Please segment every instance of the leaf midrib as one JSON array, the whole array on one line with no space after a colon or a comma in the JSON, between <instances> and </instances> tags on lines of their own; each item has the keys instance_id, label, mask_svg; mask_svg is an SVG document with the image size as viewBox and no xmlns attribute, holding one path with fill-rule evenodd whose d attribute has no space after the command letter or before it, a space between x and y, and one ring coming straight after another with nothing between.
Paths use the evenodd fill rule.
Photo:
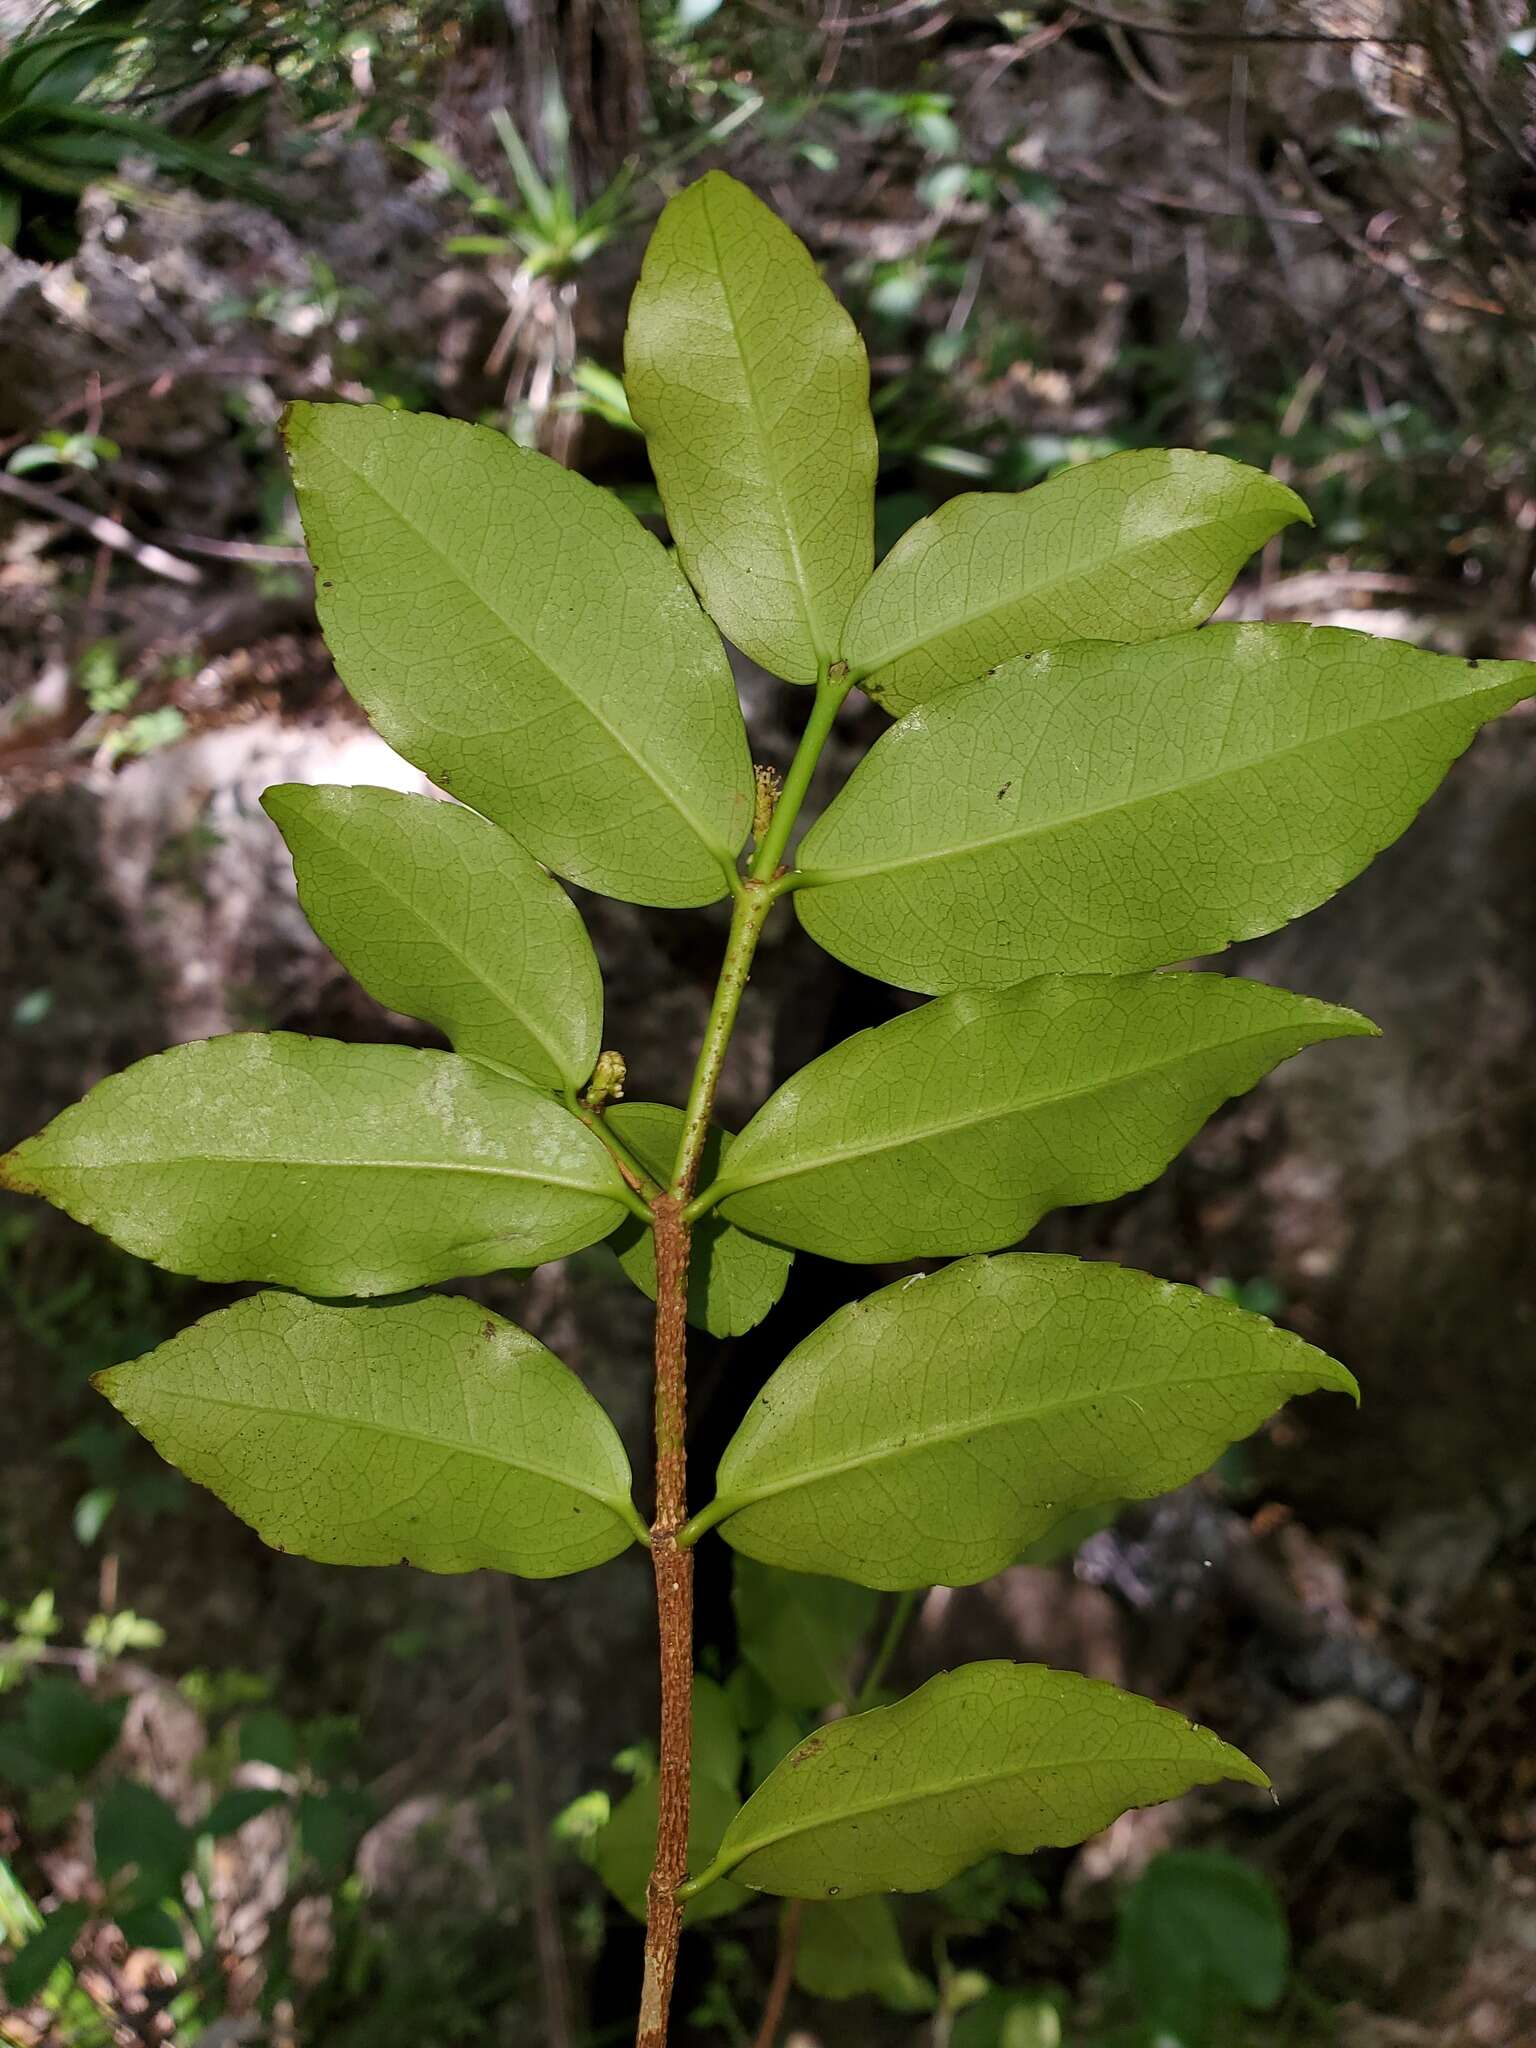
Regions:
<instances>
[{"instance_id":1,"label":"leaf midrib","mask_svg":"<svg viewBox=\"0 0 1536 2048\"><path fill-rule=\"evenodd\" d=\"M413 1173L456 1173L525 1181L616 1201L619 1197L600 1187L551 1173L480 1162L395 1159L354 1159L283 1156L269 1154L220 1154L208 1152L154 1157L136 1156L131 1159L92 1163L66 1162L70 1170L82 1174L131 1171L154 1167L238 1165L244 1167L271 1167L285 1170L398 1171Z\"/></svg>"},{"instance_id":2,"label":"leaf midrib","mask_svg":"<svg viewBox=\"0 0 1536 2048\"><path fill-rule=\"evenodd\" d=\"M324 824L312 819L315 829L327 838L335 853L353 867L369 884L376 884L410 916L416 919L493 999L505 1009L512 1020L523 1027L549 1059L556 1073L564 1080L567 1066L555 1044L546 1036L532 1017L525 1015L512 996L491 979L449 935L393 883L384 866L366 862L347 845L345 835L326 831Z\"/></svg>"},{"instance_id":3,"label":"leaf midrib","mask_svg":"<svg viewBox=\"0 0 1536 2048\"><path fill-rule=\"evenodd\" d=\"M723 262L707 189L701 194L701 208L742 377L749 412L764 472L768 475L777 506L782 534L793 572L793 584L802 622L815 663L819 666L830 650L823 647L812 608L812 593L800 551L797 527L791 511L784 478L774 454L774 441L764 425L725 265Z\"/></svg>"},{"instance_id":4,"label":"leaf midrib","mask_svg":"<svg viewBox=\"0 0 1536 2048\"><path fill-rule=\"evenodd\" d=\"M381 489L373 479L330 441L324 445L351 475L406 527L469 595L611 739L621 754L639 768L671 810L685 822L713 860L731 859L703 821L684 802L680 792L663 780L643 753L574 685L500 608L472 582L452 556L443 551L432 535Z\"/></svg>"},{"instance_id":5,"label":"leaf midrib","mask_svg":"<svg viewBox=\"0 0 1536 2048\"><path fill-rule=\"evenodd\" d=\"M218 1409L304 1423L322 1423L419 1444L523 1472L573 1490L609 1508L618 1520L628 1526L622 1511L613 1504L623 1496L608 1493L523 1458L515 1457L424 1431L316 1409L235 1400L226 1396L179 1390L176 1399Z\"/></svg>"},{"instance_id":6,"label":"leaf midrib","mask_svg":"<svg viewBox=\"0 0 1536 2048\"><path fill-rule=\"evenodd\" d=\"M1096 1093L1104 1092L1171 1071L1188 1062L1278 1038L1288 1043L1295 1031L1277 1025L1203 1046L1189 1048L1169 1058L1140 1066L1119 1075L1060 1090L1005 1107L992 1107L976 1113L921 1127L853 1149L826 1154L756 1175L748 1172L741 1180L722 1174L720 1204L755 1188L839 1166L855 1164L878 1155L1013 1117L1026 1117ZM1303 1037L1297 1052L1317 1040ZM737 1142L738 1150L750 1134L744 1130Z\"/></svg>"},{"instance_id":7,"label":"leaf midrib","mask_svg":"<svg viewBox=\"0 0 1536 2048\"><path fill-rule=\"evenodd\" d=\"M749 1858L798 1835L808 1835L857 1819L969 1790L1004 1782L1088 1769L1095 1766L1138 1764L1193 1764L1195 1760L1181 1755L1158 1756L1144 1754L1078 1757L1057 1760L1045 1765L1020 1767L1017 1763L924 1785L920 1792L909 1789L843 1807L834 1814L793 1821L778 1828L731 1855L731 1860L723 1866L722 1875L738 1867Z\"/></svg>"},{"instance_id":8,"label":"leaf midrib","mask_svg":"<svg viewBox=\"0 0 1536 2048\"><path fill-rule=\"evenodd\" d=\"M1284 1380L1289 1376L1275 1366L1231 1371L1171 1379L1147 1379L1049 1400L1029 1408L941 1423L906 1434L899 1444L884 1443L871 1450L808 1468L739 1492L722 1493L707 1511L717 1525L746 1509L783 1494L817 1486L854 1472L970 1438L984 1437L1113 1400L1133 1400L1135 1396L1241 1383L1264 1378ZM1298 1374L1297 1392L1322 1384ZM1056 1504L1040 1501L1027 1504L1043 1508ZM716 1515L714 1511L722 1500L730 1502Z\"/></svg>"},{"instance_id":9,"label":"leaf midrib","mask_svg":"<svg viewBox=\"0 0 1536 2048\"><path fill-rule=\"evenodd\" d=\"M1058 573L1043 582L970 612L961 608L915 638L853 663L851 673L856 684L878 677L880 672L918 651L927 649L957 629L985 624L1031 604L1045 602L1052 591L1119 563L1133 564L1156 547L1166 546L1170 541L1211 532L1231 524L1230 520L1217 518L1176 527L1150 541L1139 542L1128 548L1116 548Z\"/></svg>"},{"instance_id":10,"label":"leaf midrib","mask_svg":"<svg viewBox=\"0 0 1536 2048\"><path fill-rule=\"evenodd\" d=\"M1385 730L1399 723L1502 695L1500 687L1433 700L1387 716L1341 727L1333 732L1249 759L1224 765L1214 772L1035 823L1020 825L1005 832L861 866L819 870L812 867L799 871L800 886L812 888L841 884L958 859L1060 832L1069 832L1100 817L1132 812L1143 806L1205 787L1255 769L1297 758L1360 733Z\"/></svg>"}]
</instances>

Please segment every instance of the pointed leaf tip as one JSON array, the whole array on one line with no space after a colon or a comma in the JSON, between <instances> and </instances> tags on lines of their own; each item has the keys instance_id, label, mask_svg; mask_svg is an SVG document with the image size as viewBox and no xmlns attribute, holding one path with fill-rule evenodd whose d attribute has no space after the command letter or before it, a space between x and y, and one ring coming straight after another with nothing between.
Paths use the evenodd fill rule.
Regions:
<instances>
[{"instance_id":1,"label":"pointed leaf tip","mask_svg":"<svg viewBox=\"0 0 1536 2048\"><path fill-rule=\"evenodd\" d=\"M612 494L489 428L427 415L336 404L296 412L288 439L295 489L317 580L320 621L343 680L384 737L434 781L512 833L528 852L568 879L627 901L680 908L718 900L751 824L753 781L744 725L726 653L675 561Z\"/></svg>"},{"instance_id":2,"label":"pointed leaf tip","mask_svg":"<svg viewBox=\"0 0 1536 2048\"><path fill-rule=\"evenodd\" d=\"M1016 659L917 708L878 741L800 845L796 911L809 934L839 959L899 986L926 992L1011 984L1037 973L1161 967L1268 932L1326 900L1403 831L1481 726L1533 691L1531 664L1465 661L1338 628L1240 623L1207 627L1137 647L1087 641Z\"/></svg>"},{"instance_id":3,"label":"pointed leaf tip","mask_svg":"<svg viewBox=\"0 0 1536 2048\"><path fill-rule=\"evenodd\" d=\"M145 1357L96 1377L108 1400L180 1470L215 1493L273 1547L327 1564L409 1564L452 1574L486 1566L535 1578L558 1576L606 1561L636 1540L628 1461L612 1422L574 1374L527 1333L469 1300L439 1296L380 1307L337 1308L269 1292L206 1317Z\"/></svg>"},{"instance_id":4,"label":"pointed leaf tip","mask_svg":"<svg viewBox=\"0 0 1536 2048\"><path fill-rule=\"evenodd\" d=\"M653 233L632 303L625 341L625 382L635 419L644 432L679 558L721 631L763 666L793 682L810 683L838 655L844 621L873 564L873 500L877 450L868 401L868 363L858 332L795 234L741 183L719 171L707 173L668 202Z\"/></svg>"},{"instance_id":5,"label":"pointed leaf tip","mask_svg":"<svg viewBox=\"0 0 1536 2048\"><path fill-rule=\"evenodd\" d=\"M1039 1253L960 1261L921 1282L898 1282L838 1312L793 1350L754 1402L720 1461L716 1499L702 1515L738 1551L784 1570L831 1574L882 1590L976 1583L1005 1567L1069 1516L1105 1502L1152 1498L1198 1475L1293 1396L1322 1389L1359 1395L1349 1371L1293 1334L1230 1302L1109 1264Z\"/></svg>"},{"instance_id":6,"label":"pointed leaf tip","mask_svg":"<svg viewBox=\"0 0 1536 2048\"><path fill-rule=\"evenodd\" d=\"M528 1085L453 1055L404 1047L348 1044L287 1033L239 1033L173 1047L105 1080L17 1150L31 1189L138 1256L211 1281L260 1280L328 1296L379 1294L563 1256L607 1236L627 1213L626 1192L608 1151L567 1109Z\"/></svg>"},{"instance_id":7,"label":"pointed leaf tip","mask_svg":"<svg viewBox=\"0 0 1536 2048\"><path fill-rule=\"evenodd\" d=\"M853 605L844 650L865 691L896 717L1019 656L1082 639L1138 643L1199 626L1221 601L1245 560L1291 521L1312 519L1296 492L1261 471L1221 456L1180 449L1124 451L1075 467L1023 493L963 493L909 529L893 547Z\"/></svg>"},{"instance_id":8,"label":"pointed leaf tip","mask_svg":"<svg viewBox=\"0 0 1536 2048\"><path fill-rule=\"evenodd\" d=\"M902 1701L828 1724L793 1751L753 1794L726 1831L714 1865L696 1887L726 1873L748 1887L792 1897L821 1898L932 1889L984 1857L1078 1843L1131 1807L1159 1803L1200 1785L1229 1780L1267 1789L1269 1778L1250 1758L1173 1712L1102 1682L1047 1668L990 1661L942 1674Z\"/></svg>"}]
</instances>

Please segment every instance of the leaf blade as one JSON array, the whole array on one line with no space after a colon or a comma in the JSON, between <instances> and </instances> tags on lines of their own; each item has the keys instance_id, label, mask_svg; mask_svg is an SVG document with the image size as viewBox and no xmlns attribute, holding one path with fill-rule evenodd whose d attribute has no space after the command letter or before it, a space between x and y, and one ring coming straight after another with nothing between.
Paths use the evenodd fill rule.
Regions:
<instances>
[{"instance_id":1,"label":"leaf blade","mask_svg":"<svg viewBox=\"0 0 1536 2048\"><path fill-rule=\"evenodd\" d=\"M1130 1807L1171 1799L1194 1786L1228 1778L1264 1787L1269 1780L1243 1755L1166 1709L1097 1681L1037 1666L978 1663L938 1676L903 1701L827 1725L798 1747L750 1798L726 1831L714 1869L751 1888L805 1899L931 1889L990 1853L1075 1844Z\"/></svg>"},{"instance_id":2,"label":"leaf blade","mask_svg":"<svg viewBox=\"0 0 1536 2048\"><path fill-rule=\"evenodd\" d=\"M591 1073L600 1046L603 986L594 952L577 908L547 873L506 833L462 806L384 789L283 784L270 787L260 799L293 855L301 905L316 932L353 976L386 1007L436 1025L463 1054L497 1059L542 1088L580 1087Z\"/></svg>"},{"instance_id":3,"label":"leaf blade","mask_svg":"<svg viewBox=\"0 0 1536 2048\"><path fill-rule=\"evenodd\" d=\"M919 708L881 738L803 841L796 904L803 927L836 958L898 985L928 992L1012 983L1038 972L1121 971L1164 965L1267 932L1326 899L1399 835L1483 722L1532 692L1536 668L1522 663L1469 663L1334 628L1216 625L1137 648L1085 642L1014 663Z\"/></svg>"},{"instance_id":4,"label":"leaf blade","mask_svg":"<svg viewBox=\"0 0 1536 2048\"><path fill-rule=\"evenodd\" d=\"M762 666L791 681L810 684L836 655L849 606L872 569L875 438L868 405L868 364L858 333L795 235L744 186L721 172L709 172L668 203L652 236L631 308L625 344L625 381L635 419L645 433L668 521L684 567L721 630Z\"/></svg>"},{"instance_id":5,"label":"leaf blade","mask_svg":"<svg viewBox=\"0 0 1536 2048\"><path fill-rule=\"evenodd\" d=\"M1193 1478L1294 1394L1328 1389L1359 1395L1350 1373L1301 1339L1234 1305L1124 1268L1050 1255L1021 1254L961 1261L937 1274L902 1281L838 1312L791 1352L763 1389L720 1461L716 1501L703 1514L736 1550L781 1569L833 1574L879 1590L976 1583L1009 1564L1065 1515L1105 1500L1151 1498Z\"/></svg>"},{"instance_id":6,"label":"leaf blade","mask_svg":"<svg viewBox=\"0 0 1536 2048\"><path fill-rule=\"evenodd\" d=\"M689 1264L687 1313L689 1322L721 1338L742 1334L758 1324L783 1294L794 1253L734 1227L716 1215L706 1213L694 1227ZM668 1105L626 1101L604 1113L624 1144L663 1187L669 1182L685 1120L683 1112ZM622 1225L613 1243L621 1267L634 1284L653 1302L656 1294L654 1235L637 1217ZM701 1180L714 1179L734 1139L719 1126L712 1126L702 1155Z\"/></svg>"},{"instance_id":7,"label":"leaf blade","mask_svg":"<svg viewBox=\"0 0 1536 2048\"><path fill-rule=\"evenodd\" d=\"M254 1032L195 1042L145 1060L108 1079L0 1162L0 1177L19 1192L39 1194L137 1255L211 1281L259 1280L324 1295L373 1295L562 1256L606 1236L627 1212L625 1190L606 1148L561 1106L526 1085L449 1054Z\"/></svg>"},{"instance_id":8,"label":"leaf blade","mask_svg":"<svg viewBox=\"0 0 1536 2048\"><path fill-rule=\"evenodd\" d=\"M1195 627L1220 603L1242 563L1286 524L1311 517L1295 492L1262 472L1220 456L1183 449L1125 451L1079 466L1022 493L962 493L907 530L855 601L843 643L851 669L868 694L896 717L1008 660L1048 646L1086 639L1142 643Z\"/></svg>"},{"instance_id":9,"label":"leaf blade","mask_svg":"<svg viewBox=\"0 0 1536 2048\"><path fill-rule=\"evenodd\" d=\"M717 900L752 821L752 776L739 704L723 650L680 574L654 539L610 494L487 428L380 408L304 404L290 408L286 433L299 505L317 577L320 618L343 680L387 740L437 782L511 833L530 853L568 879L626 900L678 908Z\"/></svg>"},{"instance_id":10,"label":"leaf blade","mask_svg":"<svg viewBox=\"0 0 1536 2048\"><path fill-rule=\"evenodd\" d=\"M1006 989L966 991L939 999L834 1046L780 1088L741 1132L723 1170L722 1214L746 1228L823 1255L858 1262L994 1250L1017 1241L1053 1207L1114 1198L1154 1178L1218 1106L1310 1043L1375 1031L1356 1013L1255 983L1208 973L1136 976L1046 976Z\"/></svg>"},{"instance_id":11,"label":"leaf blade","mask_svg":"<svg viewBox=\"0 0 1536 2048\"><path fill-rule=\"evenodd\" d=\"M466 1299L438 1296L371 1308L335 1308L279 1294L258 1294L204 1319L143 1358L96 1375L95 1385L186 1476L213 1491L272 1546L326 1563L380 1565L406 1562L443 1574L485 1567L548 1578L607 1561L635 1541L640 1523L629 1497L629 1464L612 1422L574 1374L525 1332Z\"/></svg>"},{"instance_id":12,"label":"leaf blade","mask_svg":"<svg viewBox=\"0 0 1536 2048\"><path fill-rule=\"evenodd\" d=\"M893 1910L887 1899L869 1895L858 1899L817 1901L805 1906L794 1968L797 1987L816 1997L840 2000L862 1995L873 1995L898 2012L930 2012L936 2001L932 1985L908 1963Z\"/></svg>"}]
</instances>

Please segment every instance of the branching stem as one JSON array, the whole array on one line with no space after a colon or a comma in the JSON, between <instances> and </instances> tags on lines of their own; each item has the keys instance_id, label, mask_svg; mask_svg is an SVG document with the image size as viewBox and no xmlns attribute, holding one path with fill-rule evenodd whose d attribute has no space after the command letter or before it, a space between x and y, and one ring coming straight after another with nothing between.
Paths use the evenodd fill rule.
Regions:
<instances>
[{"instance_id":1,"label":"branching stem","mask_svg":"<svg viewBox=\"0 0 1536 2048\"><path fill-rule=\"evenodd\" d=\"M720 1078L761 932L779 893L776 875L819 757L850 684L841 668L819 683L810 717L765 834L736 892L726 950L685 1108L685 1120L670 1186L650 1199L657 1279L654 1350L654 1421L656 1464L656 1510L650 1536L659 1628L661 1697L657 1849L648 1889L644 1977L636 2048L665 2048L684 1908L678 1891L687 1877L690 1800L693 1639L692 1553L676 1540L686 1521L686 1313L692 1225L689 1214Z\"/></svg>"}]
</instances>

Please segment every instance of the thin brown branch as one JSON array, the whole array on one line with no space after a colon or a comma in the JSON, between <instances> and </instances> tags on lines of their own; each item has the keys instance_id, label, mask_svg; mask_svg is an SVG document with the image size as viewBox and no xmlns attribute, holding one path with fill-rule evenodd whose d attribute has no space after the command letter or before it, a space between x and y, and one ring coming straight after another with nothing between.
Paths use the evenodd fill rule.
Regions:
<instances>
[{"instance_id":1,"label":"thin brown branch","mask_svg":"<svg viewBox=\"0 0 1536 2048\"><path fill-rule=\"evenodd\" d=\"M752 2048L775 2048L793 1979L803 1914L804 1901L796 1899L788 1902L780 1920L775 1967L765 2002L763 2018Z\"/></svg>"},{"instance_id":2,"label":"thin brown branch","mask_svg":"<svg viewBox=\"0 0 1536 2048\"><path fill-rule=\"evenodd\" d=\"M162 537L183 552L211 559L270 566L310 567L310 558L303 546L220 539L177 532L165 532Z\"/></svg>"},{"instance_id":3,"label":"thin brown branch","mask_svg":"<svg viewBox=\"0 0 1536 2048\"><path fill-rule=\"evenodd\" d=\"M1424 47L1423 37L1382 35L1343 34L1325 30L1233 29L1162 22L1121 13L1088 0L1073 0L1074 12L1093 23L1147 34L1152 36L1200 43L1251 44L1294 44L1412 48Z\"/></svg>"},{"instance_id":4,"label":"thin brown branch","mask_svg":"<svg viewBox=\"0 0 1536 2048\"><path fill-rule=\"evenodd\" d=\"M118 521L85 511L64 496L0 472L0 493L46 516L84 531L102 546L130 557L146 572L188 587L202 583L202 573L193 565L148 542L140 540Z\"/></svg>"},{"instance_id":5,"label":"thin brown branch","mask_svg":"<svg viewBox=\"0 0 1536 2048\"><path fill-rule=\"evenodd\" d=\"M689 1195L660 1194L653 1203L656 1275L654 1431L656 1447L656 1510L652 1530L652 1558L659 1626L661 1702L656 1859L648 1885L644 1978L636 2048L664 2048L684 1910L675 1893L687 1877L692 1731L693 1553L678 1546L676 1536L686 1519L686 1310L691 1228L684 1214Z\"/></svg>"}]
</instances>

